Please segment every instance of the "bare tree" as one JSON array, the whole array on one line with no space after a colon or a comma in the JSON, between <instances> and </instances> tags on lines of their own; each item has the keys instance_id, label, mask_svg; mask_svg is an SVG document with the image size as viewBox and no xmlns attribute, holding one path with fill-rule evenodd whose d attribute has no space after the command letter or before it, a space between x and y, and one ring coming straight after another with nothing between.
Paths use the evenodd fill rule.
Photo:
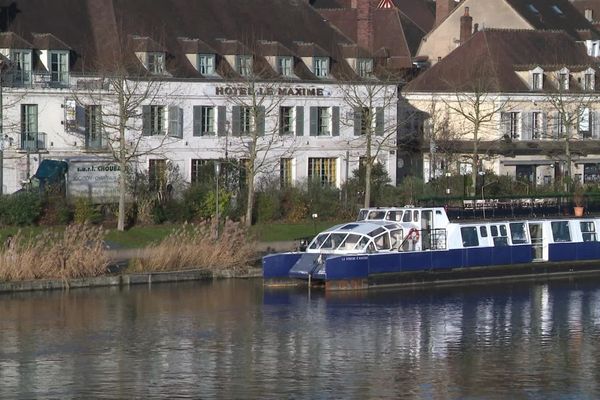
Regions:
<instances>
[{"instance_id":1,"label":"bare tree","mask_svg":"<svg viewBox=\"0 0 600 400\"><path fill-rule=\"evenodd\" d=\"M350 142L350 146L357 149L364 150L365 183L364 194L364 207L370 207L371 191L371 178L373 166L381 152L387 150L395 150L399 125L397 116L398 98L397 81L373 78L354 83L343 83L339 85L339 89L342 93L344 103L354 111L342 119L342 123L354 127L354 137Z\"/></svg>"},{"instance_id":2,"label":"bare tree","mask_svg":"<svg viewBox=\"0 0 600 400\"><path fill-rule=\"evenodd\" d=\"M163 80L167 76L163 66L155 66L156 71L148 71L148 67L134 55L134 49L129 46L125 46L110 62L100 65L93 77L82 77L78 79L76 87L71 93L76 104L76 120L83 121L87 144L105 150L118 164L120 168L118 190L119 198L118 227L121 231L125 229L125 211L127 187L127 175L129 167L141 157L159 153L165 145L182 137L182 119L181 108L165 106L176 90L171 87L167 87Z\"/></svg>"}]
</instances>

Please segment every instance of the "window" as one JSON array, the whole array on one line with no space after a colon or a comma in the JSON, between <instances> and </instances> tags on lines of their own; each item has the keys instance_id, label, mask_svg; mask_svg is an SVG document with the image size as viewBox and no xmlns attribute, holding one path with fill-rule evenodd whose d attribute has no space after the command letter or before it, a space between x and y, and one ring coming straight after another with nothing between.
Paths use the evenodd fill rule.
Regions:
<instances>
[{"instance_id":1,"label":"window","mask_svg":"<svg viewBox=\"0 0 600 400\"><path fill-rule=\"evenodd\" d=\"M590 73L586 73L584 76L584 90L589 91L595 90L594 89L594 74Z\"/></svg>"},{"instance_id":2,"label":"window","mask_svg":"<svg viewBox=\"0 0 600 400\"><path fill-rule=\"evenodd\" d=\"M509 224L511 235L511 239L513 244L523 244L528 242L525 229L525 224L523 223L511 223Z\"/></svg>"},{"instance_id":3,"label":"window","mask_svg":"<svg viewBox=\"0 0 600 400\"><path fill-rule=\"evenodd\" d=\"M568 121L569 116L565 113L559 113L557 117L557 128L558 138L563 138L566 132L565 120L566 121Z\"/></svg>"},{"instance_id":4,"label":"window","mask_svg":"<svg viewBox=\"0 0 600 400\"><path fill-rule=\"evenodd\" d=\"M552 221L551 224L552 233L554 242L567 242L571 241L569 228L568 221Z\"/></svg>"},{"instance_id":5,"label":"window","mask_svg":"<svg viewBox=\"0 0 600 400\"><path fill-rule=\"evenodd\" d=\"M336 172L336 168L337 158L309 158L308 163L308 176L309 180L318 182L323 185L335 185L337 176Z\"/></svg>"},{"instance_id":6,"label":"window","mask_svg":"<svg viewBox=\"0 0 600 400\"><path fill-rule=\"evenodd\" d=\"M200 135L203 136L210 135L214 135L215 131L215 108L210 106L201 106L200 113Z\"/></svg>"},{"instance_id":7,"label":"window","mask_svg":"<svg viewBox=\"0 0 600 400\"><path fill-rule=\"evenodd\" d=\"M329 74L329 59L325 57L315 57L313 63L313 68L314 74L318 77L323 78L328 76Z\"/></svg>"},{"instance_id":8,"label":"window","mask_svg":"<svg viewBox=\"0 0 600 400\"><path fill-rule=\"evenodd\" d=\"M236 58L236 69L238 73L242 76L246 77L251 76L252 72L252 56L248 55L238 55Z\"/></svg>"},{"instance_id":9,"label":"window","mask_svg":"<svg viewBox=\"0 0 600 400\"><path fill-rule=\"evenodd\" d=\"M317 136L327 136L331 135L331 109L328 107L317 107Z\"/></svg>"},{"instance_id":10,"label":"window","mask_svg":"<svg viewBox=\"0 0 600 400\"><path fill-rule=\"evenodd\" d=\"M553 5L552 8L555 13L560 16L564 16L564 14L560 8L556 5Z\"/></svg>"},{"instance_id":11,"label":"window","mask_svg":"<svg viewBox=\"0 0 600 400\"><path fill-rule=\"evenodd\" d=\"M374 122L373 113L371 109L367 107L362 107L360 111L360 134L363 135L370 133L372 133L373 129Z\"/></svg>"},{"instance_id":12,"label":"window","mask_svg":"<svg viewBox=\"0 0 600 400\"><path fill-rule=\"evenodd\" d=\"M101 110L101 105L90 105L85 107L85 121L86 147L91 148L97 148L102 147Z\"/></svg>"},{"instance_id":13,"label":"window","mask_svg":"<svg viewBox=\"0 0 600 400\"><path fill-rule=\"evenodd\" d=\"M593 10L591 9L585 9L584 11L584 15L585 17L588 21L592 21L593 19Z\"/></svg>"},{"instance_id":14,"label":"window","mask_svg":"<svg viewBox=\"0 0 600 400\"><path fill-rule=\"evenodd\" d=\"M532 4L528 4L528 7L530 11L536 14L539 14L539 12L537 8Z\"/></svg>"},{"instance_id":15,"label":"window","mask_svg":"<svg viewBox=\"0 0 600 400\"><path fill-rule=\"evenodd\" d=\"M166 189L166 183L167 177L166 170L166 160L162 159L150 159L149 162L149 169L148 173L149 179L149 185L151 190L160 191Z\"/></svg>"},{"instance_id":16,"label":"window","mask_svg":"<svg viewBox=\"0 0 600 400\"><path fill-rule=\"evenodd\" d=\"M50 74L52 83L64 84L68 83L68 52L50 52Z\"/></svg>"},{"instance_id":17,"label":"window","mask_svg":"<svg viewBox=\"0 0 600 400\"><path fill-rule=\"evenodd\" d=\"M579 113L578 130L580 137L585 138L591 138L590 119L590 109L586 107L579 109Z\"/></svg>"},{"instance_id":18,"label":"window","mask_svg":"<svg viewBox=\"0 0 600 400\"><path fill-rule=\"evenodd\" d=\"M147 136L160 135L165 134L165 107L160 105L151 105L147 106L143 106L143 135Z\"/></svg>"},{"instance_id":19,"label":"window","mask_svg":"<svg viewBox=\"0 0 600 400\"><path fill-rule=\"evenodd\" d=\"M480 226L480 233L481 237L486 237L488 236L487 231L487 227L483 226Z\"/></svg>"},{"instance_id":20,"label":"window","mask_svg":"<svg viewBox=\"0 0 600 400\"><path fill-rule=\"evenodd\" d=\"M191 183L210 183L215 176L214 165L215 160L211 159L191 159Z\"/></svg>"},{"instance_id":21,"label":"window","mask_svg":"<svg viewBox=\"0 0 600 400\"><path fill-rule=\"evenodd\" d=\"M569 88L569 74L565 72L560 72L558 77L559 85L560 90L568 90Z\"/></svg>"},{"instance_id":22,"label":"window","mask_svg":"<svg viewBox=\"0 0 600 400\"><path fill-rule=\"evenodd\" d=\"M287 134L294 134L294 122L293 107L286 106L282 106L280 109L280 134L284 135Z\"/></svg>"},{"instance_id":23,"label":"window","mask_svg":"<svg viewBox=\"0 0 600 400\"><path fill-rule=\"evenodd\" d=\"M542 124L543 126L543 113L541 112L533 112L532 115L532 139L539 139L542 137L543 129Z\"/></svg>"},{"instance_id":24,"label":"window","mask_svg":"<svg viewBox=\"0 0 600 400\"><path fill-rule=\"evenodd\" d=\"M203 75L215 75L215 55L211 54L199 54L198 57L198 71Z\"/></svg>"},{"instance_id":25,"label":"window","mask_svg":"<svg viewBox=\"0 0 600 400\"><path fill-rule=\"evenodd\" d=\"M150 73L155 74L162 74L165 69L165 60L164 53L158 52L147 53L147 68Z\"/></svg>"},{"instance_id":26,"label":"window","mask_svg":"<svg viewBox=\"0 0 600 400\"><path fill-rule=\"evenodd\" d=\"M252 130L252 111L251 107L241 107L240 112L240 134L243 135L247 135L251 134Z\"/></svg>"},{"instance_id":27,"label":"window","mask_svg":"<svg viewBox=\"0 0 600 400\"><path fill-rule=\"evenodd\" d=\"M284 56L286 57L278 57L277 60L277 65L278 73L282 75L282 76L289 77L293 75L293 58L288 56Z\"/></svg>"},{"instance_id":28,"label":"window","mask_svg":"<svg viewBox=\"0 0 600 400\"><path fill-rule=\"evenodd\" d=\"M532 75L532 90L541 90L543 86L543 74L538 72L534 72Z\"/></svg>"},{"instance_id":29,"label":"window","mask_svg":"<svg viewBox=\"0 0 600 400\"><path fill-rule=\"evenodd\" d=\"M474 247L479 246L479 242L477 232L477 228L475 227L461 227L461 235L462 239L463 247Z\"/></svg>"},{"instance_id":30,"label":"window","mask_svg":"<svg viewBox=\"0 0 600 400\"><path fill-rule=\"evenodd\" d=\"M36 150L39 148L38 143L38 108L37 104L23 104L21 107L21 148L27 150Z\"/></svg>"},{"instance_id":31,"label":"window","mask_svg":"<svg viewBox=\"0 0 600 400\"><path fill-rule=\"evenodd\" d=\"M357 72L359 76L365 78L372 77L373 73L373 60L371 59L358 59L357 62Z\"/></svg>"},{"instance_id":32,"label":"window","mask_svg":"<svg viewBox=\"0 0 600 400\"><path fill-rule=\"evenodd\" d=\"M582 238L584 242L596 241L595 226L594 222L590 221L586 221L584 222L580 222L580 227L582 234Z\"/></svg>"},{"instance_id":33,"label":"window","mask_svg":"<svg viewBox=\"0 0 600 400\"><path fill-rule=\"evenodd\" d=\"M509 132L510 138L514 139L518 139L519 138L520 114L519 112L509 112L511 113L508 113L509 122L508 120L509 126L508 128Z\"/></svg>"},{"instance_id":34,"label":"window","mask_svg":"<svg viewBox=\"0 0 600 400\"><path fill-rule=\"evenodd\" d=\"M280 158L280 185L282 188L292 186L292 158Z\"/></svg>"},{"instance_id":35,"label":"window","mask_svg":"<svg viewBox=\"0 0 600 400\"><path fill-rule=\"evenodd\" d=\"M31 83L31 50L13 50L11 54L11 60L13 68L13 82L20 84L27 84Z\"/></svg>"}]
</instances>

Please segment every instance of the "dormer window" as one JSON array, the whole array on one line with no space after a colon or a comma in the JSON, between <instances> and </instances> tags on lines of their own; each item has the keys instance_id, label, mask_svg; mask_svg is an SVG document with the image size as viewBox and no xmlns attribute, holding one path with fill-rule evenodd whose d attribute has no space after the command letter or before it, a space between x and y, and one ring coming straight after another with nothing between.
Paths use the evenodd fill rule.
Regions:
<instances>
[{"instance_id":1,"label":"dormer window","mask_svg":"<svg viewBox=\"0 0 600 400\"><path fill-rule=\"evenodd\" d=\"M68 83L69 64L68 51L49 51L49 57L50 73L51 83L64 85Z\"/></svg>"},{"instance_id":2,"label":"dormer window","mask_svg":"<svg viewBox=\"0 0 600 400\"><path fill-rule=\"evenodd\" d=\"M326 78L329 74L329 59L326 57L314 57L313 62L313 70L315 75L320 78Z\"/></svg>"},{"instance_id":3,"label":"dormer window","mask_svg":"<svg viewBox=\"0 0 600 400\"><path fill-rule=\"evenodd\" d=\"M362 59L358 59L357 62L357 72L360 77L365 78L372 77L373 73L373 60L368 58L364 58Z\"/></svg>"},{"instance_id":4,"label":"dormer window","mask_svg":"<svg viewBox=\"0 0 600 400\"><path fill-rule=\"evenodd\" d=\"M543 70L539 67L537 67L531 71L531 90L536 91L542 90L543 88Z\"/></svg>"},{"instance_id":5,"label":"dormer window","mask_svg":"<svg viewBox=\"0 0 600 400\"><path fill-rule=\"evenodd\" d=\"M150 73L155 74L162 74L165 69L165 58L164 53L160 52L149 52L146 59L147 61L147 68Z\"/></svg>"},{"instance_id":6,"label":"dormer window","mask_svg":"<svg viewBox=\"0 0 600 400\"><path fill-rule=\"evenodd\" d=\"M560 16L564 16L564 14L560 8L556 5L553 5L552 8L555 13Z\"/></svg>"},{"instance_id":7,"label":"dormer window","mask_svg":"<svg viewBox=\"0 0 600 400\"><path fill-rule=\"evenodd\" d=\"M584 15L587 20L591 22L593 19L593 10L591 9L585 9L584 11Z\"/></svg>"},{"instance_id":8,"label":"dormer window","mask_svg":"<svg viewBox=\"0 0 600 400\"><path fill-rule=\"evenodd\" d=\"M595 88L595 73L593 69L590 68L585 71L584 75L583 84L583 89L586 91L593 91Z\"/></svg>"},{"instance_id":9,"label":"dormer window","mask_svg":"<svg viewBox=\"0 0 600 400\"><path fill-rule=\"evenodd\" d=\"M528 6L529 10L535 14L539 14L539 10L532 4L528 4Z\"/></svg>"},{"instance_id":10,"label":"dormer window","mask_svg":"<svg viewBox=\"0 0 600 400\"><path fill-rule=\"evenodd\" d=\"M238 55L236 58L236 71L242 76L247 77L252 75L252 56L248 55Z\"/></svg>"},{"instance_id":11,"label":"dormer window","mask_svg":"<svg viewBox=\"0 0 600 400\"><path fill-rule=\"evenodd\" d=\"M277 63L278 73L285 77L288 77L293 76L293 58L290 56L281 56L277 58Z\"/></svg>"},{"instance_id":12,"label":"dormer window","mask_svg":"<svg viewBox=\"0 0 600 400\"><path fill-rule=\"evenodd\" d=\"M198 54L198 70L200 74L205 75L215 75L215 54Z\"/></svg>"},{"instance_id":13,"label":"dormer window","mask_svg":"<svg viewBox=\"0 0 600 400\"><path fill-rule=\"evenodd\" d=\"M12 65L13 70L12 73L12 79L14 83L21 84L27 84L31 83L31 50L11 50L10 58Z\"/></svg>"},{"instance_id":14,"label":"dormer window","mask_svg":"<svg viewBox=\"0 0 600 400\"><path fill-rule=\"evenodd\" d=\"M558 80L559 90L569 90L569 71L565 69L562 69L558 74Z\"/></svg>"}]
</instances>

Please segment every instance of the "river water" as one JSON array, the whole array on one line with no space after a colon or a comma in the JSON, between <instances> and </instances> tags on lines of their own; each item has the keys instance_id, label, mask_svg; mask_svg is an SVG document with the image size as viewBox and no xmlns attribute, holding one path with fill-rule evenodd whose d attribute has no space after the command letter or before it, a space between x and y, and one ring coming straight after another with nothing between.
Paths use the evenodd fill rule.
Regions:
<instances>
[{"instance_id":1,"label":"river water","mask_svg":"<svg viewBox=\"0 0 600 400\"><path fill-rule=\"evenodd\" d=\"M600 277L568 280L412 290L389 290L353 293L324 293L320 291L263 289L261 280L232 280L133 287L0 295L0 398L279 398L310 399L319 398L480 399L529 398L533 399L600 398Z\"/></svg>"}]
</instances>

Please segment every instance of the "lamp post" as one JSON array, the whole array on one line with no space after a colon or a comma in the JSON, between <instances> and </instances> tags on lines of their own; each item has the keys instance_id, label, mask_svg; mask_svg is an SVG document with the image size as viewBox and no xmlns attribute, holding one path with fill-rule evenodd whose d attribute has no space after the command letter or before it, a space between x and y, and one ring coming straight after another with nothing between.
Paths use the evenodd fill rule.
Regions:
<instances>
[{"instance_id":1,"label":"lamp post","mask_svg":"<svg viewBox=\"0 0 600 400\"><path fill-rule=\"evenodd\" d=\"M214 169L216 181L216 190L215 194L216 208L216 239L220 238L219 237L219 181L220 167L220 163L218 160L214 162Z\"/></svg>"}]
</instances>

